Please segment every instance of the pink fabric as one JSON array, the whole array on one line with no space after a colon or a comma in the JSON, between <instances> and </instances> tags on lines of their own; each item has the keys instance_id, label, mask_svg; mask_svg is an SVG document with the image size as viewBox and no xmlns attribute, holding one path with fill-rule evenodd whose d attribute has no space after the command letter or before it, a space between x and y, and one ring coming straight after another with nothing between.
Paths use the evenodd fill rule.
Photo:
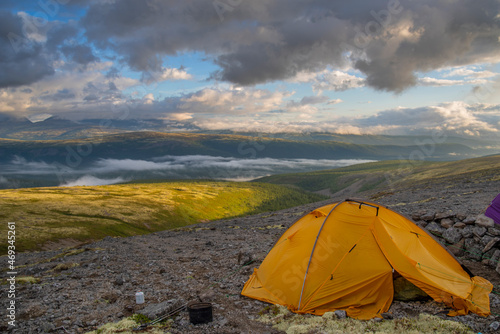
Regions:
<instances>
[{"instance_id":1,"label":"pink fabric","mask_svg":"<svg viewBox=\"0 0 500 334\"><path fill-rule=\"evenodd\" d=\"M487 209L485 213L486 216L491 218L496 222L494 223L500 224L500 194L495 198Z\"/></svg>"}]
</instances>

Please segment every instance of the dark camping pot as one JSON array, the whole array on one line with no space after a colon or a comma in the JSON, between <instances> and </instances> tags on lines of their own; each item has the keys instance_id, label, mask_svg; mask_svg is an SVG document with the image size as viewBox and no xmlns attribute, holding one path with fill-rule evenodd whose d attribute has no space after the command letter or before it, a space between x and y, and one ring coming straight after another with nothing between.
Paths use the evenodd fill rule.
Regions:
<instances>
[{"instance_id":1,"label":"dark camping pot","mask_svg":"<svg viewBox=\"0 0 500 334\"><path fill-rule=\"evenodd\" d=\"M211 303L197 302L188 304L187 308L189 313L189 319L192 324L201 324L208 323L213 321L212 308Z\"/></svg>"}]
</instances>

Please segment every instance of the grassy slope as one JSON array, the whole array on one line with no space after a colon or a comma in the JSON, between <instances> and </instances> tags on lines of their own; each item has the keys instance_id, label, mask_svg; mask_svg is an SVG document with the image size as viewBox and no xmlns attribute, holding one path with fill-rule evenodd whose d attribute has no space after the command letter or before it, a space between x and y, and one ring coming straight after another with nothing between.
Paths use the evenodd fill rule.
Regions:
<instances>
[{"instance_id":1,"label":"grassy slope","mask_svg":"<svg viewBox=\"0 0 500 334\"><path fill-rule=\"evenodd\" d=\"M442 178L460 178L465 175L468 179L488 174L500 177L500 155L491 156L450 162L414 162L388 161L360 164L336 169L313 172L277 175L263 178L256 181L274 184L287 185L292 185L308 191L316 191L327 189L334 193L343 189L357 182L361 183L360 191L382 188L389 184L403 186L407 184Z\"/></svg>"},{"instance_id":2,"label":"grassy slope","mask_svg":"<svg viewBox=\"0 0 500 334\"><path fill-rule=\"evenodd\" d=\"M16 221L16 246L19 251L41 249L46 242L68 238L80 241L95 240L107 236L126 236L179 227L206 220L212 220L286 208L322 199L305 193L270 184L193 181L158 183L128 184L93 187L16 189L18 190L0 190L0 220L5 223L0 225L0 234L5 235L6 221ZM382 189L389 183L400 186L443 179L461 182L484 176L500 178L500 155L452 162L427 162L414 165L393 161L376 162L317 172L279 175L263 178L261 182L290 185L306 190L315 191L329 188L333 193L359 182L359 190ZM5 253L7 243L6 237L0 243L0 253Z\"/></svg>"},{"instance_id":3,"label":"grassy slope","mask_svg":"<svg viewBox=\"0 0 500 334\"><path fill-rule=\"evenodd\" d=\"M389 172L397 169L399 165L399 161L383 161L381 162L367 163L361 164L329 170L325 170L313 172L284 174L266 177L256 180L260 182L285 185L292 185L310 191L317 191L325 189L329 189L333 193L341 190L359 181L366 181L365 190L371 187L379 184L385 180L385 174Z\"/></svg>"},{"instance_id":4,"label":"grassy slope","mask_svg":"<svg viewBox=\"0 0 500 334\"><path fill-rule=\"evenodd\" d=\"M37 188L0 191L0 220L5 223L0 226L1 235L6 236L6 222L12 221L16 222L16 249L20 251L41 249L46 242L64 239L72 239L80 241L96 240L108 236L130 236L179 227L207 220L212 220L286 208L322 199L323 197L269 184L234 183L228 182L181 182L130 184L89 187L55 188ZM5 255L7 246L5 237L0 243L0 253Z\"/></svg>"}]
</instances>

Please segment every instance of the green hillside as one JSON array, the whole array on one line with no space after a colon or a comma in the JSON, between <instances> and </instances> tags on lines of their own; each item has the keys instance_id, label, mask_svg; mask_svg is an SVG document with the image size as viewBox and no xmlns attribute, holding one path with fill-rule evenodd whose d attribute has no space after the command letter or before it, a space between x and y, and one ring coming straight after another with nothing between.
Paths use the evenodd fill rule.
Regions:
<instances>
[{"instance_id":1,"label":"green hillside","mask_svg":"<svg viewBox=\"0 0 500 334\"><path fill-rule=\"evenodd\" d=\"M385 182L387 173L392 173L397 170L400 164L398 161L390 160L386 161L360 164L328 170L317 171L313 172L284 174L271 176L258 179L256 182L260 182L283 185L291 185L309 191L318 191L328 189L333 193L341 190L357 182L362 181L364 185L362 190L368 190L377 186Z\"/></svg>"},{"instance_id":2,"label":"green hillside","mask_svg":"<svg viewBox=\"0 0 500 334\"><path fill-rule=\"evenodd\" d=\"M258 179L257 182L261 182L282 185L291 185L309 191L318 191L328 189L332 194L355 184L359 186L357 192L375 189L382 189L388 186L402 186L446 178L451 179L455 178L462 182L486 175L495 175L500 179L500 155L491 156L450 162L443 162L399 161L393 160L361 164L329 170L313 172L276 175Z\"/></svg>"},{"instance_id":3,"label":"green hillside","mask_svg":"<svg viewBox=\"0 0 500 334\"><path fill-rule=\"evenodd\" d=\"M38 188L11 190L0 190L0 218L3 223L0 227L1 234L6 236L7 222L16 222L16 247L18 251L35 250L42 249L49 242L82 242L101 239L106 236L129 236L180 227L199 222L277 210L323 199L324 197L274 185L253 183L217 182L206 181L202 182L181 182L126 184L90 187L50 188ZM7 237L0 242L0 253L5 255L7 247Z\"/></svg>"}]
</instances>

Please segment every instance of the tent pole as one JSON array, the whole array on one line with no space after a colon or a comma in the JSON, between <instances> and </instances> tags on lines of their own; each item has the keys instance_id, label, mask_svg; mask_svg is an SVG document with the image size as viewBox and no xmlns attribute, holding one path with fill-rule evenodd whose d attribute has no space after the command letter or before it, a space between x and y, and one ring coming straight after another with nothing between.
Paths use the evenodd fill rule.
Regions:
<instances>
[{"instance_id":1,"label":"tent pole","mask_svg":"<svg viewBox=\"0 0 500 334\"><path fill-rule=\"evenodd\" d=\"M304 277L301 291L297 310L300 311L300 308L304 289L307 276L312 259L313 254L316 247L319 236L327 220L333 211L341 204L347 201L345 200L342 201L338 203L333 207L325 218L320 228L314 243L308 263Z\"/></svg>"}]
</instances>

